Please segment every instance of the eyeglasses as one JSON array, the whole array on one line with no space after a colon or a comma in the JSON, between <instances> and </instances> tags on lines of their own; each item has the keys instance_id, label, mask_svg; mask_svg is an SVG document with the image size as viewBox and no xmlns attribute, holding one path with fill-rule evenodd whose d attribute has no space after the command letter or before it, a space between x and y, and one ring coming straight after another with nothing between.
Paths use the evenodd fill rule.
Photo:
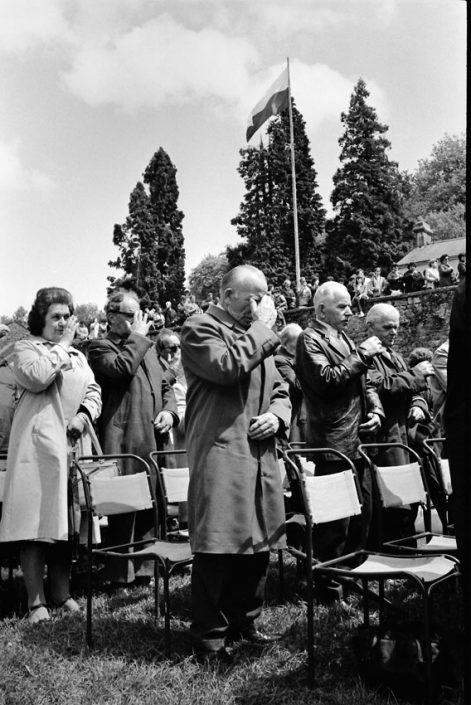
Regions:
<instances>
[{"instance_id":1,"label":"eyeglasses","mask_svg":"<svg viewBox=\"0 0 471 705\"><path fill-rule=\"evenodd\" d=\"M167 346L163 348L166 351L170 352L175 353L180 349L180 345L175 345L171 346Z\"/></svg>"},{"instance_id":2,"label":"eyeglasses","mask_svg":"<svg viewBox=\"0 0 471 705\"><path fill-rule=\"evenodd\" d=\"M129 319L134 319L134 313L125 312L119 311L115 312L122 316Z\"/></svg>"}]
</instances>

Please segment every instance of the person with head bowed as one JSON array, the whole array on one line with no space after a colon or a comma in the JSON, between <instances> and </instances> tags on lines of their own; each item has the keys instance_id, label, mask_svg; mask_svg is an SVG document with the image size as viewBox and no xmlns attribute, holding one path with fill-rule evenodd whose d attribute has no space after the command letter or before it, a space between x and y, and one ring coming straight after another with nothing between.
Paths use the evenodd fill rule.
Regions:
<instances>
[{"instance_id":1,"label":"person with head bowed","mask_svg":"<svg viewBox=\"0 0 471 705\"><path fill-rule=\"evenodd\" d=\"M146 459L151 451L155 451L162 446L171 428L178 424L177 406L174 393L160 366L154 343L147 335L150 325L147 314L141 311L139 300L132 291L118 290L110 296L106 305L108 324L107 337L91 341L89 348L89 362L102 389L103 399L103 412L98 423L98 435L105 454L131 453ZM153 523L152 510L136 514L109 516L108 545L119 545L152 537ZM148 561L140 565L129 561L108 561L107 572L102 576L116 584L149 581L153 571L152 563ZM123 461L124 474L132 474L138 470L132 460Z\"/></svg>"},{"instance_id":2,"label":"person with head bowed","mask_svg":"<svg viewBox=\"0 0 471 705\"><path fill-rule=\"evenodd\" d=\"M326 282L317 289L314 299L315 317L311 327L306 328L298 338L295 367L307 405L307 422L306 439L308 447L333 448L345 454L356 465L363 496L362 517L325 523L314 528L314 548L317 559L324 560L335 558L350 550L356 550L365 547L371 519L371 477L358 452L358 447L362 439L366 440L379 429L384 415L381 403L374 387L367 379L366 374L383 347L378 337L373 335L357 347L344 331L352 314L350 296L345 286L337 282ZM316 474L328 475L345 468L343 464L333 456L326 455L321 461L316 461ZM327 583L320 583L316 587L320 599L330 600L339 598L338 586Z\"/></svg>"},{"instance_id":3,"label":"person with head bowed","mask_svg":"<svg viewBox=\"0 0 471 705\"><path fill-rule=\"evenodd\" d=\"M186 419L186 434L190 473L188 503L189 534L194 557L192 576L192 603L193 619L190 633L199 658L224 660L229 656L225 646L232 639L243 639L262 644L271 638L258 631L254 621L261 613L270 550L285 546L285 517L282 488L276 450L276 436L286 437L291 415L288 389L276 370L273 354L280 342L273 330L277 315L273 300L267 293L267 284L264 274L254 266L242 265L228 272L222 279L219 305L210 304L206 313L189 317L181 329L182 360L188 385Z\"/></svg>"},{"instance_id":4,"label":"person with head bowed","mask_svg":"<svg viewBox=\"0 0 471 705\"><path fill-rule=\"evenodd\" d=\"M19 392L19 400L13 419L9 444L3 512L0 527L0 542L19 542L21 565L27 592L30 622L46 621L50 616L43 583L44 568L47 562L51 604L67 611L78 611L78 605L69 594L69 578L71 559L71 545L69 541L68 502L68 452L78 441L80 454L92 450L86 435L87 424L97 418L101 409L100 389L83 354L72 346L78 323L71 295L67 290L55 286L39 290L28 317L28 326L33 338L16 342L9 360Z\"/></svg>"}]
</instances>

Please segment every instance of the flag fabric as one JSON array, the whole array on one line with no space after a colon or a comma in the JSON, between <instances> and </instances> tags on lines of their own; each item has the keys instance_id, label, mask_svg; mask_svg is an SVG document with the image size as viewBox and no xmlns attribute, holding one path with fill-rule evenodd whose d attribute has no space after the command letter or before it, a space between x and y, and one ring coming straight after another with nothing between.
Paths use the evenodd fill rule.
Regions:
<instances>
[{"instance_id":1,"label":"flag fabric","mask_svg":"<svg viewBox=\"0 0 471 705\"><path fill-rule=\"evenodd\" d=\"M256 131L261 127L268 118L279 113L288 106L288 96L289 92L288 85L288 68L287 66L278 78L270 87L264 96L253 109L249 118L246 133L247 143Z\"/></svg>"}]
</instances>

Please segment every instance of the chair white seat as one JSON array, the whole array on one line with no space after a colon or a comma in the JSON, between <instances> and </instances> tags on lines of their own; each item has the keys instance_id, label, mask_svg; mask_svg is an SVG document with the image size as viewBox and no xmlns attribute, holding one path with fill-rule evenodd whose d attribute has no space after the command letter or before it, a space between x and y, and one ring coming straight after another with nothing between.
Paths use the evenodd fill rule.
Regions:
<instances>
[{"instance_id":1,"label":"chair white seat","mask_svg":"<svg viewBox=\"0 0 471 705\"><path fill-rule=\"evenodd\" d=\"M315 524L319 524L361 514L361 508L353 474L351 469L329 475L305 477L305 486L309 508L311 512L312 519ZM335 497L335 503L332 502L332 497Z\"/></svg>"},{"instance_id":2,"label":"chair white seat","mask_svg":"<svg viewBox=\"0 0 471 705\"><path fill-rule=\"evenodd\" d=\"M110 515L134 512L146 509L152 508L152 499L149 493L148 484L146 473L142 472L133 475L121 476L102 479L97 477L91 482L92 498L92 502L95 513L99 515Z\"/></svg>"},{"instance_id":3,"label":"chair white seat","mask_svg":"<svg viewBox=\"0 0 471 705\"><path fill-rule=\"evenodd\" d=\"M396 507L401 507L413 503L421 503L426 501L426 494L419 465L416 461L412 463L396 466L376 467L378 486L383 506L387 508Z\"/></svg>"},{"instance_id":4,"label":"chair white seat","mask_svg":"<svg viewBox=\"0 0 471 705\"><path fill-rule=\"evenodd\" d=\"M156 541L141 549L133 550L132 554L134 558L139 557L145 558L146 557L160 558L172 562L178 563L192 560L192 554L190 548L189 543L184 543L164 541ZM100 549L94 550L94 554L103 554L109 557L129 559L129 553L114 551L112 549Z\"/></svg>"},{"instance_id":5,"label":"chair white seat","mask_svg":"<svg viewBox=\"0 0 471 705\"><path fill-rule=\"evenodd\" d=\"M161 470L164 482L167 499L168 503L179 503L186 502L188 498L189 469L187 466L183 468L162 468Z\"/></svg>"},{"instance_id":6,"label":"chair white seat","mask_svg":"<svg viewBox=\"0 0 471 705\"><path fill-rule=\"evenodd\" d=\"M348 571L361 577L361 575L374 574L391 575L405 574L419 578L426 583L431 582L447 575L456 569L456 562L447 557L442 555L436 556L423 556L405 557L404 555L398 556L392 556L380 554L368 555L365 561L360 565Z\"/></svg>"}]
</instances>

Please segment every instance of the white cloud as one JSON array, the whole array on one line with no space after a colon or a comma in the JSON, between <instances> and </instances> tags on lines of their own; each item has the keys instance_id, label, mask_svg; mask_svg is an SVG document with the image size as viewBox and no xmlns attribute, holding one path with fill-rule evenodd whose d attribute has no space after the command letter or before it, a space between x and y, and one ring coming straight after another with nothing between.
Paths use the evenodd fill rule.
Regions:
<instances>
[{"instance_id":1,"label":"white cloud","mask_svg":"<svg viewBox=\"0 0 471 705\"><path fill-rule=\"evenodd\" d=\"M63 15L64 2L61 4L60 0L0 0L0 53L19 53L41 44L46 44L52 41L65 41L69 34L68 27Z\"/></svg>"},{"instance_id":2,"label":"white cloud","mask_svg":"<svg viewBox=\"0 0 471 705\"><path fill-rule=\"evenodd\" d=\"M46 195L50 193L54 186L51 178L46 174L37 170L25 167L22 163L19 154L19 142L9 143L0 140L0 192L15 191L31 191Z\"/></svg>"},{"instance_id":3,"label":"white cloud","mask_svg":"<svg viewBox=\"0 0 471 705\"><path fill-rule=\"evenodd\" d=\"M144 107L160 108L169 102L182 103L214 97L230 102L243 91L246 85L249 66L255 64L258 58L256 49L245 39L228 37L214 29L191 30L179 24L167 14L133 28L111 42L97 44L79 49L73 60L71 70L64 75L66 83L71 91L91 105L111 103L128 110Z\"/></svg>"}]
</instances>

